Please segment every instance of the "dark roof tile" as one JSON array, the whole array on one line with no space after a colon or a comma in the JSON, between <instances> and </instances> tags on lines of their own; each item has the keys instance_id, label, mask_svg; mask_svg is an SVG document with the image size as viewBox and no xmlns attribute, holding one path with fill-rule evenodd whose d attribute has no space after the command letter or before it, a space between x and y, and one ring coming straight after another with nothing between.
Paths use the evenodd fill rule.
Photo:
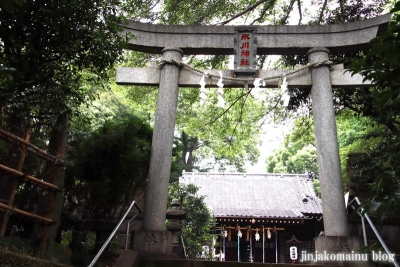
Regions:
<instances>
[{"instance_id":1,"label":"dark roof tile","mask_svg":"<svg viewBox=\"0 0 400 267\"><path fill-rule=\"evenodd\" d=\"M308 214L322 215L322 209L321 200L317 197L313 188L312 181L307 175L279 174L255 174L233 173L217 173L187 172L180 177L179 182L182 184L194 184L199 188L198 195L205 196L204 200L207 206L213 210L214 216L219 217L252 217L275 218L303 218Z\"/></svg>"}]
</instances>

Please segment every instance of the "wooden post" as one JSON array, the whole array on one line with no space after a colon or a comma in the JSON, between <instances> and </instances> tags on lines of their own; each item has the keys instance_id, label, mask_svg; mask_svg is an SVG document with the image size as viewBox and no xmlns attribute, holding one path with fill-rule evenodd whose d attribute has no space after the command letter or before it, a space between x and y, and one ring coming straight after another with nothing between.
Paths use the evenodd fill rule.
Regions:
<instances>
[{"instance_id":1,"label":"wooden post","mask_svg":"<svg viewBox=\"0 0 400 267\"><path fill-rule=\"evenodd\" d=\"M275 251L276 263L278 263L278 232L276 226L274 226L275 236Z\"/></svg>"},{"instance_id":2,"label":"wooden post","mask_svg":"<svg viewBox=\"0 0 400 267\"><path fill-rule=\"evenodd\" d=\"M265 228L263 224L262 228L263 234L262 243L263 241L262 246L262 252L263 256L262 254L263 263L265 263Z\"/></svg>"},{"instance_id":3,"label":"wooden post","mask_svg":"<svg viewBox=\"0 0 400 267\"><path fill-rule=\"evenodd\" d=\"M250 253L249 258L250 256L250 262L253 262L253 258L252 251L253 247L252 249L252 237L251 230L251 226L249 226L250 238Z\"/></svg>"},{"instance_id":4,"label":"wooden post","mask_svg":"<svg viewBox=\"0 0 400 267\"><path fill-rule=\"evenodd\" d=\"M240 227L238 224L238 228L237 241L237 245L238 249L237 252L238 258L238 262L240 262L240 237L239 235Z\"/></svg>"},{"instance_id":5,"label":"wooden post","mask_svg":"<svg viewBox=\"0 0 400 267\"><path fill-rule=\"evenodd\" d=\"M226 229L226 225L224 225L223 228L223 252L224 256L223 261L226 261L226 238L225 233Z\"/></svg>"}]
</instances>

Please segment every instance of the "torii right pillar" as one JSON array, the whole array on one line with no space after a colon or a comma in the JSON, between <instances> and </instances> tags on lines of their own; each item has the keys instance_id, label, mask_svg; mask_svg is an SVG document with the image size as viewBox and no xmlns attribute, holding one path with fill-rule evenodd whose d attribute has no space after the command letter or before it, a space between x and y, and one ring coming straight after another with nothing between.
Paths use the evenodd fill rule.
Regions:
<instances>
[{"instance_id":1,"label":"torii right pillar","mask_svg":"<svg viewBox=\"0 0 400 267\"><path fill-rule=\"evenodd\" d=\"M315 250L319 253L324 253L325 251L330 254L344 253L353 251L357 251L360 247L358 237L348 237L348 230L347 214L345 206L344 193L342 178L337 135L330 70L329 66L324 65L317 67L311 69L312 85L311 90L317 153L318 166L323 214L324 232L324 236L319 236L315 242ZM311 48L307 53L309 63L312 63L328 60L330 51L326 48L322 47ZM332 262L324 262L327 264L332 264ZM335 262L339 264L344 262Z\"/></svg>"},{"instance_id":2,"label":"torii right pillar","mask_svg":"<svg viewBox=\"0 0 400 267\"><path fill-rule=\"evenodd\" d=\"M311 94L312 98L312 105L314 120L314 126L316 138L316 143L319 175L321 191L321 197L323 209L324 231L326 236L348 236L348 231L347 218L345 206L343 184L342 180L338 144L333 97L329 66L319 66L311 70L312 84ZM311 63L328 60L329 52L328 48L312 48L307 52L308 60Z\"/></svg>"}]
</instances>

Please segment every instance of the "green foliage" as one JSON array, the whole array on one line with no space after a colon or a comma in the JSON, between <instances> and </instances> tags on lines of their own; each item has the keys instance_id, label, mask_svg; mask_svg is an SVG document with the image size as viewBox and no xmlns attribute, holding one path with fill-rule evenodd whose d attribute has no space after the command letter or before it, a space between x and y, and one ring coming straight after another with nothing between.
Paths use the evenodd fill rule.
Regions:
<instances>
[{"instance_id":1,"label":"green foliage","mask_svg":"<svg viewBox=\"0 0 400 267\"><path fill-rule=\"evenodd\" d=\"M15 8L23 6L24 0L4 0L0 2L0 8L9 13L12 13Z\"/></svg>"},{"instance_id":2,"label":"green foliage","mask_svg":"<svg viewBox=\"0 0 400 267\"><path fill-rule=\"evenodd\" d=\"M312 172L318 176L318 172L316 158L316 150L313 145L309 144L296 151L294 154L290 154L290 152L286 149L279 150L275 151L273 155L269 156L267 162L267 172L274 173L299 173Z\"/></svg>"},{"instance_id":3,"label":"green foliage","mask_svg":"<svg viewBox=\"0 0 400 267\"><path fill-rule=\"evenodd\" d=\"M391 117L399 113L398 103L400 99L400 63L400 56L398 52L400 47L400 38L399 34L400 28L400 17L398 14L394 14L393 20L390 22L388 30L383 33L371 41L373 45L372 49L362 58L353 61L353 62L350 66L354 74L356 72L362 74L365 80L370 80L378 87L370 92L371 104L370 111L378 121L384 121L384 118ZM400 2L397 2L392 12L397 12L400 8Z\"/></svg>"},{"instance_id":4,"label":"green foliage","mask_svg":"<svg viewBox=\"0 0 400 267\"><path fill-rule=\"evenodd\" d=\"M111 121L107 121L104 125L79 142L75 152L76 160L68 184L68 194L71 199L79 199L79 206L83 207L91 213L92 219L103 217L110 219L114 219L118 214L119 208L131 202L135 191L144 185L147 173L147 169L149 165L152 131L148 125L140 119L131 115Z\"/></svg>"},{"instance_id":5,"label":"green foliage","mask_svg":"<svg viewBox=\"0 0 400 267\"><path fill-rule=\"evenodd\" d=\"M303 173L306 171L314 173L316 178L318 178L318 171L317 158L315 144L315 137L312 117L301 117L294 122L294 125L291 133L285 137L284 147L276 150L273 154L268 157L267 164L267 171L273 173ZM377 147L381 139L380 134L383 128L376 125L369 117L361 117L349 110L343 110L336 116L337 128L337 132L342 173L344 187L347 188L347 168L346 166L348 154L353 153L370 153Z\"/></svg>"},{"instance_id":6,"label":"green foliage","mask_svg":"<svg viewBox=\"0 0 400 267\"><path fill-rule=\"evenodd\" d=\"M226 103L226 108L220 108L216 107L217 99L216 89L211 89L208 94L208 99L204 106L199 106L199 100L196 95L195 102L191 105L191 109L181 109L182 111L178 116L178 127L190 135L198 138L201 145L196 153L202 159L209 159L222 170L226 169L226 165L234 165L238 171L242 171L246 161L256 162L259 155L257 147L258 143L258 136L260 133L260 124L254 122L260 121L265 115L265 106L263 102L252 97L250 92L245 92L239 89L226 90L224 96ZM188 88L183 94L190 94Z\"/></svg>"},{"instance_id":7,"label":"green foliage","mask_svg":"<svg viewBox=\"0 0 400 267\"><path fill-rule=\"evenodd\" d=\"M313 179L312 184L313 182L313 187L317 195L320 197L321 195L320 183L319 180L315 179Z\"/></svg>"},{"instance_id":8,"label":"green foliage","mask_svg":"<svg viewBox=\"0 0 400 267\"><path fill-rule=\"evenodd\" d=\"M388 0L365 1L361 0L331 1L317 0L314 7L318 9L318 13L312 16L307 23L311 25L332 24L338 24L363 20L375 17L381 15L384 11L385 6L391 1ZM349 108L354 111L362 110L363 107L359 105L359 99L368 98L368 88L353 88L350 90L347 88L333 88L334 100L334 105L336 110L341 110L345 108ZM312 105L310 97L311 92L311 88L290 88L289 93L291 97L288 108L291 114L295 114L300 109L308 109L311 114ZM346 69L350 61L355 58L359 58L363 56L363 51L352 53L329 55L329 60L336 64L344 64ZM292 68L297 64L306 65L308 62L306 55L297 55L293 56L290 55L281 57L282 64L287 67Z\"/></svg>"},{"instance_id":9,"label":"green foliage","mask_svg":"<svg viewBox=\"0 0 400 267\"><path fill-rule=\"evenodd\" d=\"M81 244L80 249L76 251L73 251L72 258L71 260L74 267L84 267L89 265L93 259L93 255L90 253L92 252L96 242L96 232L88 232L85 238ZM66 247L70 247L73 240L73 231L62 231L62 237L61 244ZM115 236L110 242L108 246L108 250L112 253L116 253L120 248L121 241L118 236ZM100 258L96 264L96 266L107 266L102 264L102 259Z\"/></svg>"},{"instance_id":10,"label":"green foliage","mask_svg":"<svg viewBox=\"0 0 400 267\"><path fill-rule=\"evenodd\" d=\"M347 188L347 183L348 179L347 172L347 163L348 155L352 153L370 153L378 146L381 140L380 134L381 135L383 128L374 123L375 122L368 117L363 117L348 110L343 110L337 117L337 128L341 166L342 174L345 188Z\"/></svg>"},{"instance_id":11,"label":"green foliage","mask_svg":"<svg viewBox=\"0 0 400 267\"><path fill-rule=\"evenodd\" d=\"M232 0L228 1L224 0L210 0L183 1L165 0L163 7L163 13L165 16L161 18L162 23L167 24L186 24L205 25L214 24L219 21L227 20L234 16L241 11L255 4L257 1L253 0L243 1ZM267 2L277 2L275 1L264 1ZM264 6L261 4L260 8Z\"/></svg>"},{"instance_id":12,"label":"green foliage","mask_svg":"<svg viewBox=\"0 0 400 267\"><path fill-rule=\"evenodd\" d=\"M276 150L274 153L267 158L267 172L274 173L302 173L309 172L314 173L315 177L318 177L318 169L315 144L315 138L314 136L311 117L301 117L295 121L292 133L285 137L284 147Z\"/></svg>"},{"instance_id":13,"label":"green foliage","mask_svg":"<svg viewBox=\"0 0 400 267\"><path fill-rule=\"evenodd\" d=\"M381 202L380 211L384 214L388 211L398 211L400 207L398 199L399 187L399 168L400 164L398 154L400 147L399 126L400 120L400 111L399 107L400 101L400 58L398 53L400 46L400 17L398 13L400 10L400 2L397 2L391 12L394 14L387 30L383 32L376 38L371 41L372 49L366 53L364 57L353 60L350 66L353 73L361 73L367 79L371 80L377 86L368 91L367 97L361 99L360 103L363 107L363 115L368 116L381 130L374 133L379 140L358 163L360 169L357 174L365 179L369 179L374 182L372 188L373 197L370 199L373 201Z\"/></svg>"},{"instance_id":14,"label":"green foliage","mask_svg":"<svg viewBox=\"0 0 400 267\"><path fill-rule=\"evenodd\" d=\"M0 32L2 39L0 46L0 63L1 69L0 88L2 96L0 103L6 116L13 114L23 119L24 125L29 125L33 119L45 123L50 119L65 111L76 111L79 105L94 98L94 91L82 86L83 81L98 88L104 85L104 81L108 76L108 70L120 58L125 40L120 34L120 24L123 18L118 13L118 0L75 1L46 1L45 4L39 1L13 1L14 5L12 10L0 9L0 15L1 19Z\"/></svg>"},{"instance_id":15,"label":"green foliage","mask_svg":"<svg viewBox=\"0 0 400 267\"><path fill-rule=\"evenodd\" d=\"M331 24L340 22L341 23L363 20L381 15L385 6L389 1L379 1L377 0L373 1L351 0L347 0L345 1L339 1L339 5L332 1L331 6L329 4L326 8L324 15L319 23L322 24ZM320 4L324 1L318 0L316 4Z\"/></svg>"},{"instance_id":16,"label":"green foliage","mask_svg":"<svg viewBox=\"0 0 400 267\"><path fill-rule=\"evenodd\" d=\"M219 0L205 1L182 1L166 0L165 2L164 0L163 11L168 15L161 19L163 23L168 24L209 24L216 16L220 15L224 7L230 9L231 3L228 1Z\"/></svg>"},{"instance_id":17,"label":"green foliage","mask_svg":"<svg viewBox=\"0 0 400 267\"><path fill-rule=\"evenodd\" d=\"M210 211L206 206L204 202L204 196L198 196L197 194L198 188L193 185L181 186L178 182L170 183L169 194L169 203L171 203L172 199L179 199L181 202L181 208L186 214L186 218L182 222L182 227L181 238L179 241L184 246L185 252L189 259L195 259L199 258L202 252L202 246L212 246L213 238L211 231L215 225L215 221Z\"/></svg>"}]
</instances>

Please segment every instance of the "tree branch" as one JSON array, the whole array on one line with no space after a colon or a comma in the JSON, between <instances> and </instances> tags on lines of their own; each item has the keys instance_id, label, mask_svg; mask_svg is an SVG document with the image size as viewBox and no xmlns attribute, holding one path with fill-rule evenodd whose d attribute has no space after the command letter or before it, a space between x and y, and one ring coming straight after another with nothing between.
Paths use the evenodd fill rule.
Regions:
<instances>
[{"instance_id":1,"label":"tree branch","mask_svg":"<svg viewBox=\"0 0 400 267\"><path fill-rule=\"evenodd\" d=\"M318 24L321 24L323 17L324 12L327 4L327 0L325 0L321 10L320 16L319 17Z\"/></svg>"},{"instance_id":2,"label":"tree branch","mask_svg":"<svg viewBox=\"0 0 400 267\"><path fill-rule=\"evenodd\" d=\"M281 19L279 24L286 24L290 14L293 9L293 7L295 0L291 0L290 5L289 3L289 7L286 13L285 17L284 17Z\"/></svg>"},{"instance_id":3,"label":"tree branch","mask_svg":"<svg viewBox=\"0 0 400 267\"><path fill-rule=\"evenodd\" d=\"M222 22L220 22L214 25L224 25L237 18L248 12L252 11L253 10L258 6L267 1L269 0L259 0L259 1L240 12L229 19Z\"/></svg>"},{"instance_id":4,"label":"tree branch","mask_svg":"<svg viewBox=\"0 0 400 267\"><path fill-rule=\"evenodd\" d=\"M240 109L240 114L239 118L236 123L234 128L229 138L229 139L230 144L232 140L238 126L242 121L243 111L243 109L249 95L251 95L251 93L246 95Z\"/></svg>"},{"instance_id":5,"label":"tree branch","mask_svg":"<svg viewBox=\"0 0 400 267\"><path fill-rule=\"evenodd\" d=\"M217 117L212 120L208 123L205 124L208 125L212 125L220 118L230 110L241 98L246 96L251 93L252 88L251 88L243 94L236 98L227 109L224 110L221 114L217 115Z\"/></svg>"},{"instance_id":6,"label":"tree branch","mask_svg":"<svg viewBox=\"0 0 400 267\"><path fill-rule=\"evenodd\" d=\"M298 6L299 16L299 20L298 25L301 25L302 17L301 2L300 0L297 1Z\"/></svg>"},{"instance_id":7,"label":"tree branch","mask_svg":"<svg viewBox=\"0 0 400 267\"><path fill-rule=\"evenodd\" d=\"M340 6L341 18L340 16L341 22L344 22L345 16L344 7L343 0L338 0Z\"/></svg>"},{"instance_id":8,"label":"tree branch","mask_svg":"<svg viewBox=\"0 0 400 267\"><path fill-rule=\"evenodd\" d=\"M259 128L261 129L262 127L265 123L268 117L265 115L267 115L271 112L276 109L279 103L280 103L281 97L279 97L273 106L266 112L265 113L264 119L263 120L260 124Z\"/></svg>"},{"instance_id":9,"label":"tree branch","mask_svg":"<svg viewBox=\"0 0 400 267\"><path fill-rule=\"evenodd\" d=\"M254 25L255 22L260 21L261 21L265 14L267 10L271 8L276 2L276 0L271 0L264 8L261 12L259 17L251 22L250 25Z\"/></svg>"}]
</instances>

